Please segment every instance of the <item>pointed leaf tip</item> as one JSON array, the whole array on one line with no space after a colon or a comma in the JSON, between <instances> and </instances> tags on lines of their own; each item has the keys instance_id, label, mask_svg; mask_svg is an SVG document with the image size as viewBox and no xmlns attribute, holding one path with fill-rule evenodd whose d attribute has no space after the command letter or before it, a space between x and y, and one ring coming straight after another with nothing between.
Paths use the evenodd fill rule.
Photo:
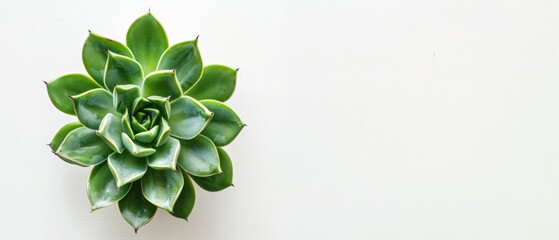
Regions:
<instances>
[{"instance_id":1,"label":"pointed leaf tip","mask_svg":"<svg viewBox=\"0 0 559 240\"><path fill-rule=\"evenodd\" d=\"M49 82L43 81L46 85L48 94L51 101L56 108L63 112L71 115L75 115L73 103L71 99L67 98L69 96L79 95L80 94L93 89L102 87L96 83L92 78L83 74L67 74Z\"/></svg>"},{"instance_id":2,"label":"pointed leaf tip","mask_svg":"<svg viewBox=\"0 0 559 240\"><path fill-rule=\"evenodd\" d=\"M233 168L231 160L228 154L221 148L217 148L219 156L219 164L222 171L222 174L215 175L207 177L202 177L190 176L198 185L205 190L214 192L223 190L229 187L234 187L233 182Z\"/></svg>"},{"instance_id":3,"label":"pointed leaf tip","mask_svg":"<svg viewBox=\"0 0 559 240\"><path fill-rule=\"evenodd\" d=\"M209 138L214 142L216 146L224 146L232 142L237 136L241 131L244 126L243 121L239 117L230 107L219 101L213 100L203 100L199 102L201 102L207 109L215 114L215 115L210 122L202 132L203 135Z\"/></svg>"},{"instance_id":4,"label":"pointed leaf tip","mask_svg":"<svg viewBox=\"0 0 559 240\"><path fill-rule=\"evenodd\" d=\"M223 102L227 101L233 94L236 86L237 70L226 66L220 65L208 65L203 68L203 72L201 78L185 94L199 100L208 99L212 99L217 100Z\"/></svg>"},{"instance_id":5,"label":"pointed leaf tip","mask_svg":"<svg viewBox=\"0 0 559 240\"><path fill-rule=\"evenodd\" d=\"M102 36L94 33L90 31L89 35L84 44L82 51L82 60L86 70L89 74L98 84L103 85L103 78L109 50L112 52L132 58L135 57L130 50L123 44L111 39Z\"/></svg>"},{"instance_id":6,"label":"pointed leaf tip","mask_svg":"<svg viewBox=\"0 0 559 240\"><path fill-rule=\"evenodd\" d=\"M149 9L147 13L134 21L129 28L126 37L126 42L128 46L134 54L136 60L142 65L145 76L156 69L161 54L168 48L168 39L163 27L155 17L154 17Z\"/></svg>"}]
</instances>

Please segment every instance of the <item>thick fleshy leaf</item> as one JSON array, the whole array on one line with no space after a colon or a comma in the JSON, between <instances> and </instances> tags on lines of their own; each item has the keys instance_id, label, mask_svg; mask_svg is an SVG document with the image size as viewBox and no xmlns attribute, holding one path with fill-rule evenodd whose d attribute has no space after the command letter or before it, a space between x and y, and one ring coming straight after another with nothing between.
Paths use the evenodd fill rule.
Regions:
<instances>
[{"instance_id":1,"label":"thick fleshy leaf","mask_svg":"<svg viewBox=\"0 0 559 240\"><path fill-rule=\"evenodd\" d=\"M130 190L123 199L119 201L119 209L123 218L137 231L141 227L146 224L153 219L158 208L145 199L143 195L140 182L134 182Z\"/></svg>"},{"instance_id":2,"label":"thick fleshy leaf","mask_svg":"<svg viewBox=\"0 0 559 240\"><path fill-rule=\"evenodd\" d=\"M184 180L184 185L179 197L177 201L174 206L172 214L173 216L187 220L188 217L192 211L194 206L196 197L194 187L187 173L181 170Z\"/></svg>"},{"instance_id":3,"label":"thick fleshy leaf","mask_svg":"<svg viewBox=\"0 0 559 240\"><path fill-rule=\"evenodd\" d=\"M72 98L74 105L76 115L80 122L85 126L92 129L98 129L99 126L102 120L108 113L112 113L116 116L120 116L113 107L112 99L112 95L107 90L103 89L94 89L73 97Z\"/></svg>"},{"instance_id":4,"label":"thick fleshy leaf","mask_svg":"<svg viewBox=\"0 0 559 240\"><path fill-rule=\"evenodd\" d=\"M151 125L148 127L151 129L156 126L159 122L159 118L161 117L161 112L157 108L153 108L149 107L151 108L145 108L141 111L143 112L150 116L151 120Z\"/></svg>"},{"instance_id":5,"label":"thick fleshy leaf","mask_svg":"<svg viewBox=\"0 0 559 240\"><path fill-rule=\"evenodd\" d=\"M122 153L124 149L121 136L123 131L121 123L121 119L110 113L108 113L103 119L99 127L97 133L107 144L110 147L117 153Z\"/></svg>"},{"instance_id":6,"label":"thick fleshy leaf","mask_svg":"<svg viewBox=\"0 0 559 240\"><path fill-rule=\"evenodd\" d=\"M199 79L202 73L202 60L198 48L196 40L179 43L168 48L162 55L158 65L158 70L176 70L176 75L184 93L193 86Z\"/></svg>"},{"instance_id":7,"label":"thick fleshy leaf","mask_svg":"<svg viewBox=\"0 0 559 240\"><path fill-rule=\"evenodd\" d=\"M121 187L117 187L116 181L111 172L107 163L103 163L98 165L93 168L89 177L87 188L88 197L92 206L92 211L105 207L109 206L119 201L127 194L130 189L131 185L129 184Z\"/></svg>"},{"instance_id":8,"label":"thick fleshy leaf","mask_svg":"<svg viewBox=\"0 0 559 240\"><path fill-rule=\"evenodd\" d=\"M105 70L105 66L107 61L107 56L109 51L118 54L133 58L132 52L123 44L111 39L106 38L102 36L90 32L89 35L84 44L82 52L82 59L85 67L90 76L96 81L99 85L104 86L103 78Z\"/></svg>"},{"instance_id":9,"label":"thick fleshy leaf","mask_svg":"<svg viewBox=\"0 0 559 240\"><path fill-rule=\"evenodd\" d=\"M180 142L181 148L179 156L178 163L185 171L192 175L202 177L206 177L222 173L220 166L218 153L216 147L210 139L199 134L198 136L190 140L181 140Z\"/></svg>"},{"instance_id":10,"label":"thick fleshy leaf","mask_svg":"<svg viewBox=\"0 0 559 240\"><path fill-rule=\"evenodd\" d=\"M132 116L138 111L144 108L148 107L152 105L152 102L145 98L141 97L139 98L138 98L133 102L132 107L131 116Z\"/></svg>"},{"instance_id":11,"label":"thick fleshy leaf","mask_svg":"<svg viewBox=\"0 0 559 240\"><path fill-rule=\"evenodd\" d=\"M170 99L169 97L151 96L149 97L147 97L147 99L157 106L157 107L163 115L162 115L165 119L169 119L171 110L170 105Z\"/></svg>"},{"instance_id":12,"label":"thick fleshy leaf","mask_svg":"<svg viewBox=\"0 0 559 240\"><path fill-rule=\"evenodd\" d=\"M60 145L69 133L73 130L83 126L81 123L77 122L71 122L61 127L54 136L51 141L49 145L50 146L52 151L57 151Z\"/></svg>"},{"instance_id":13,"label":"thick fleshy leaf","mask_svg":"<svg viewBox=\"0 0 559 240\"><path fill-rule=\"evenodd\" d=\"M171 115L168 122L171 128L171 135L183 139L191 139L197 136L205 127L211 119L213 115L208 109L196 100L187 96L183 96L171 102Z\"/></svg>"},{"instance_id":14,"label":"thick fleshy leaf","mask_svg":"<svg viewBox=\"0 0 559 240\"><path fill-rule=\"evenodd\" d=\"M214 113L214 115L210 122L204 129L201 134L208 137L214 142L216 146L224 146L232 142L235 138L240 132L245 125L241 120L237 114L229 107L221 102L214 100L202 100L201 103L210 111Z\"/></svg>"},{"instance_id":15,"label":"thick fleshy leaf","mask_svg":"<svg viewBox=\"0 0 559 240\"><path fill-rule=\"evenodd\" d=\"M119 85L114 87L113 94L113 105L116 110L121 113L124 113L127 109L131 108L134 101L139 97L140 97L140 87L139 87L135 85Z\"/></svg>"},{"instance_id":16,"label":"thick fleshy leaf","mask_svg":"<svg viewBox=\"0 0 559 240\"><path fill-rule=\"evenodd\" d=\"M232 186L233 172L233 168L231 160L228 154L221 148L217 148L219 155L220 166L224 174L217 174L212 176L206 177L201 177L191 176L194 181L202 188L208 191L213 191L211 192L220 191L231 186Z\"/></svg>"},{"instance_id":17,"label":"thick fleshy leaf","mask_svg":"<svg viewBox=\"0 0 559 240\"><path fill-rule=\"evenodd\" d=\"M82 74L69 74L60 77L50 82L46 83L47 89L48 94L51 101L56 108L63 112L71 115L75 115L74 108L73 104L69 96L77 95L96 88L101 88L101 86L90 77Z\"/></svg>"},{"instance_id":18,"label":"thick fleshy leaf","mask_svg":"<svg viewBox=\"0 0 559 240\"><path fill-rule=\"evenodd\" d=\"M168 47L168 40L165 31L161 25L150 12L134 21L129 28L127 33L126 42L128 46L134 54L135 58L141 63L146 75L148 74L156 69L159 59L162 54Z\"/></svg>"},{"instance_id":19,"label":"thick fleshy leaf","mask_svg":"<svg viewBox=\"0 0 559 240\"><path fill-rule=\"evenodd\" d=\"M181 96L182 94L181 86L180 86L175 74L175 71L171 70L159 70L151 73L147 75L143 83L142 90L142 96L146 97L153 96L170 97L171 99L175 99Z\"/></svg>"},{"instance_id":20,"label":"thick fleshy leaf","mask_svg":"<svg viewBox=\"0 0 559 240\"><path fill-rule=\"evenodd\" d=\"M140 123L135 117L132 117L132 129L137 132L142 132L147 131L147 128Z\"/></svg>"},{"instance_id":21,"label":"thick fleshy leaf","mask_svg":"<svg viewBox=\"0 0 559 240\"><path fill-rule=\"evenodd\" d=\"M132 155L125 150L122 154L116 153L111 154L108 158L108 164L111 171L116 180L117 187L120 187L141 178L147 170L147 165L145 157L137 158Z\"/></svg>"},{"instance_id":22,"label":"thick fleshy leaf","mask_svg":"<svg viewBox=\"0 0 559 240\"><path fill-rule=\"evenodd\" d=\"M158 147L163 146L161 145L165 144L169 137L170 133L170 127L165 119L161 119L160 129L157 136L155 140L155 146Z\"/></svg>"},{"instance_id":23,"label":"thick fleshy leaf","mask_svg":"<svg viewBox=\"0 0 559 240\"><path fill-rule=\"evenodd\" d=\"M221 65L210 65L204 67L202 76L198 82L190 89L185 94L199 100L204 99L212 99L217 100L223 102L227 101L232 95L235 89L236 83L237 70Z\"/></svg>"},{"instance_id":24,"label":"thick fleshy leaf","mask_svg":"<svg viewBox=\"0 0 559 240\"><path fill-rule=\"evenodd\" d=\"M124 133L125 133L132 139L134 139L134 133L131 126L129 114L128 109L126 109L124 114L121 119L121 125Z\"/></svg>"},{"instance_id":25,"label":"thick fleshy leaf","mask_svg":"<svg viewBox=\"0 0 559 240\"><path fill-rule=\"evenodd\" d=\"M143 79L143 73L141 65L136 61L132 58L110 52L109 52L106 65L104 76L104 85L109 91L113 91L114 87L117 85L125 85L130 84L134 85L141 86Z\"/></svg>"},{"instance_id":26,"label":"thick fleshy leaf","mask_svg":"<svg viewBox=\"0 0 559 240\"><path fill-rule=\"evenodd\" d=\"M132 140L126 133L122 133L122 139L124 147L134 156L137 157L145 157L155 153L155 149L145 146L144 146L139 143Z\"/></svg>"},{"instance_id":27,"label":"thick fleshy leaf","mask_svg":"<svg viewBox=\"0 0 559 240\"><path fill-rule=\"evenodd\" d=\"M96 133L95 131L85 127L80 127L71 131L62 142L55 153L58 156L66 160L82 166L90 166L98 164L106 160L107 158L113 151Z\"/></svg>"},{"instance_id":28,"label":"thick fleshy leaf","mask_svg":"<svg viewBox=\"0 0 559 240\"><path fill-rule=\"evenodd\" d=\"M156 137L159 131L159 126L154 126L154 127L147 131L142 132L135 135L135 139L140 142L145 143L151 143Z\"/></svg>"},{"instance_id":29,"label":"thick fleshy leaf","mask_svg":"<svg viewBox=\"0 0 559 240\"><path fill-rule=\"evenodd\" d=\"M142 186L142 191L145 198L153 204L170 212L172 211L175 204L183 187L184 182L182 174L178 171L166 170L159 170L150 168L142 178L141 182Z\"/></svg>"},{"instance_id":30,"label":"thick fleshy leaf","mask_svg":"<svg viewBox=\"0 0 559 240\"><path fill-rule=\"evenodd\" d=\"M169 138L167 142L161 146L157 148L155 153L148 157L148 164L151 168L158 169L176 170L176 165L180 150L180 145L179 141L173 138Z\"/></svg>"}]
</instances>

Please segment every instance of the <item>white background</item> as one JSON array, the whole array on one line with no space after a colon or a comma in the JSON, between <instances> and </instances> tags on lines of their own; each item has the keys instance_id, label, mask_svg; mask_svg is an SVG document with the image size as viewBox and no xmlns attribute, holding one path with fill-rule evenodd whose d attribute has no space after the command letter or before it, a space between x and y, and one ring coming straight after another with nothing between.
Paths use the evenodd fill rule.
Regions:
<instances>
[{"instance_id":1,"label":"white background","mask_svg":"<svg viewBox=\"0 0 559 240\"><path fill-rule=\"evenodd\" d=\"M0 127L0 239L559 239L559 3L555 1L401 1L338 0L322 1L132 1L0 1ZM91 213L85 190L89 169L69 165L53 156L46 144L58 128L74 118L57 111L50 103L43 82L71 72L85 72L81 62L81 48L88 29L124 42L128 25L150 8L165 27L172 44L200 36L200 47L205 64L220 63L240 68L237 91L229 103L249 125L228 149L234 163L236 187L217 193L198 191L197 203L188 223L159 210L154 220L135 235L114 206Z\"/></svg>"}]
</instances>

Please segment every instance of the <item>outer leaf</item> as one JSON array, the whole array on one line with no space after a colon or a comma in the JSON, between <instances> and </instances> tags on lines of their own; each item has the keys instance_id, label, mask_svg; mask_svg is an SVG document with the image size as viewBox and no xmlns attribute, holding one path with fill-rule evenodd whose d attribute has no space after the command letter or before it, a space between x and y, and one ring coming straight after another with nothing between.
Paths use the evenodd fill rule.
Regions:
<instances>
[{"instance_id":1,"label":"outer leaf","mask_svg":"<svg viewBox=\"0 0 559 240\"><path fill-rule=\"evenodd\" d=\"M114 88L113 93L113 105L116 110L121 113L124 113L127 109L132 107L133 101L139 97L140 97L140 89L138 86L134 85L119 85Z\"/></svg>"},{"instance_id":2,"label":"outer leaf","mask_svg":"<svg viewBox=\"0 0 559 240\"><path fill-rule=\"evenodd\" d=\"M101 88L101 86L94 81L91 77L81 74L68 74L50 82L46 83L48 94L51 101L56 108L63 112L71 115L75 115L73 104L71 100L67 97L77 95L96 88Z\"/></svg>"},{"instance_id":3,"label":"outer leaf","mask_svg":"<svg viewBox=\"0 0 559 240\"><path fill-rule=\"evenodd\" d=\"M124 149L121 136L123 131L120 119L114 115L109 112L103 119L99 127L97 134L106 142L108 146L112 148L115 152L122 153Z\"/></svg>"},{"instance_id":4,"label":"outer leaf","mask_svg":"<svg viewBox=\"0 0 559 240\"><path fill-rule=\"evenodd\" d=\"M206 137L199 134L196 138L189 140L180 140L181 150L179 156L178 163L185 171L192 175L202 177L206 177L222 173L220 166L218 153L216 148L212 141Z\"/></svg>"},{"instance_id":5,"label":"outer leaf","mask_svg":"<svg viewBox=\"0 0 559 240\"><path fill-rule=\"evenodd\" d=\"M122 133L122 138L124 147L134 156L137 157L145 157L155 153L155 149L143 146L138 143L134 142L126 133Z\"/></svg>"},{"instance_id":6,"label":"outer leaf","mask_svg":"<svg viewBox=\"0 0 559 240\"><path fill-rule=\"evenodd\" d=\"M202 131L211 119L213 115L208 109L196 100L187 96L183 96L171 102L171 115L168 122L171 128L171 135L183 139L192 139Z\"/></svg>"},{"instance_id":7,"label":"outer leaf","mask_svg":"<svg viewBox=\"0 0 559 240\"><path fill-rule=\"evenodd\" d=\"M208 137L214 142L216 146L224 146L232 142L235 138L240 132L245 125L238 116L231 108L224 104L218 101L214 100L202 100L201 103L210 111L214 113L214 115L210 123L206 126L202 132L202 134Z\"/></svg>"},{"instance_id":8,"label":"outer leaf","mask_svg":"<svg viewBox=\"0 0 559 240\"><path fill-rule=\"evenodd\" d=\"M105 207L109 206L117 202L121 199L127 194L130 189L131 185L126 185L122 187L117 187L115 179L112 174L109 168L107 163L103 163L94 167L91 172L88 183L87 188L88 197L92 206L92 211Z\"/></svg>"},{"instance_id":9,"label":"outer leaf","mask_svg":"<svg viewBox=\"0 0 559 240\"><path fill-rule=\"evenodd\" d=\"M146 98L148 99L148 100L155 104L163 115L163 116L165 119L169 119L171 110L170 107L170 99L169 97L151 96Z\"/></svg>"},{"instance_id":10,"label":"outer leaf","mask_svg":"<svg viewBox=\"0 0 559 240\"><path fill-rule=\"evenodd\" d=\"M133 59L129 57L113 53L109 51L104 76L104 85L109 91L113 91L114 87L117 85L122 85L131 84L141 86L143 79L143 71L141 65Z\"/></svg>"},{"instance_id":11,"label":"outer leaf","mask_svg":"<svg viewBox=\"0 0 559 240\"><path fill-rule=\"evenodd\" d=\"M227 101L232 95L235 89L236 84L237 70L221 65L210 65L204 67L202 76L198 82L190 89L185 93L190 96L196 99L212 99L217 100L223 102Z\"/></svg>"},{"instance_id":12,"label":"outer leaf","mask_svg":"<svg viewBox=\"0 0 559 240\"><path fill-rule=\"evenodd\" d=\"M71 131L78 128L83 126L81 123L77 122L72 122L65 125L60 128L52 139L49 145L50 146L52 151L56 151L59 147L62 142Z\"/></svg>"},{"instance_id":13,"label":"outer leaf","mask_svg":"<svg viewBox=\"0 0 559 240\"><path fill-rule=\"evenodd\" d=\"M94 89L73 97L72 97L76 114L80 122L85 126L92 129L98 129L99 126L102 120L108 113L112 113L117 116L120 116L113 107L111 94L107 91L103 89Z\"/></svg>"},{"instance_id":14,"label":"outer leaf","mask_svg":"<svg viewBox=\"0 0 559 240\"><path fill-rule=\"evenodd\" d=\"M171 97L171 99L176 99L182 95L182 91L178 81L173 70L162 70L160 71L153 72L147 75L143 83L142 90L142 96L147 97L152 96Z\"/></svg>"},{"instance_id":15,"label":"outer leaf","mask_svg":"<svg viewBox=\"0 0 559 240\"><path fill-rule=\"evenodd\" d=\"M133 183L131 188L127 195L121 200L119 202L119 209L123 217L134 229L136 231L141 227L151 221L155 215L157 207L152 204L143 197L140 181L135 183Z\"/></svg>"},{"instance_id":16,"label":"outer leaf","mask_svg":"<svg viewBox=\"0 0 559 240\"><path fill-rule=\"evenodd\" d=\"M90 166L98 164L104 161L113 151L101 138L97 136L95 131L84 127L80 127L71 131L62 142L55 153L58 156L66 160L82 166Z\"/></svg>"},{"instance_id":17,"label":"outer leaf","mask_svg":"<svg viewBox=\"0 0 559 240\"><path fill-rule=\"evenodd\" d=\"M161 123L160 125L161 127L155 140L155 147L159 147L166 143L167 139L168 140L170 133L170 127L165 119L161 119Z\"/></svg>"},{"instance_id":18,"label":"outer leaf","mask_svg":"<svg viewBox=\"0 0 559 240\"><path fill-rule=\"evenodd\" d=\"M109 51L115 53L129 57L133 58L132 52L124 45L116 41L101 36L90 32L90 33L84 44L82 52L82 59L85 67L87 71L99 85L104 86L103 78L104 74L107 57Z\"/></svg>"},{"instance_id":19,"label":"outer leaf","mask_svg":"<svg viewBox=\"0 0 559 240\"><path fill-rule=\"evenodd\" d=\"M163 170L149 169L142 179L141 183L142 185L142 191L145 198L153 204L170 212L172 211L175 204L183 187L184 182L182 174L180 172L169 170Z\"/></svg>"},{"instance_id":20,"label":"outer leaf","mask_svg":"<svg viewBox=\"0 0 559 240\"><path fill-rule=\"evenodd\" d=\"M179 43L168 48L163 54L158 64L158 70L169 70L176 69L177 78L182 88L183 92L185 92L189 89L199 80L202 73L202 60L197 45L197 38L196 40Z\"/></svg>"},{"instance_id":21,"label":"outer leaf","mask_svg":"<svg viewBox=\"0 0 559 240\"><path fill-rule=\"evenodd\" d=\"M176 165L180 150L180 145L179 141L171 137L166 143L156 149L156 152L152 155L148 157L148 164L151 168L158 169L176 170Z\"/></svg>"},{"instance_id":22,"label":"outer leaf","mask_svg":"<svg viewBox=\"0 0 559 240\"><path fill-rule=\"evenodd\" d=\"M228 154L221 148L217 148L219 155L220 166L223 171L223 174L217 174L212 176L206 177L201 177L191 176L194 181L202 188L208 191L213 191L211 192L220 191L231 186L232 186L233 172L233 168L231 160Z\"/></svg>"},{"instance_id":23,"label":"outer leaf","mask_svg":"<svg viewBox=\"0 0 559 240\"><path fill-rule=\"evenodd\" d=\"M111 154L108 158L108 164L111 171L116 181L117 186L120 187L141 178L147 170L146 158L137 158L133 156L129 153L125 151L122 154L116 153Z\"/></svg>"},{"instance_id":24,"label":"outer leaf","mask_svg":"<svg viewBox=\"0 0 559 240\"><path fill-rule=\"evenodd\" d=\"M191 212L194 206L196 197L194 187L187 173L181 170L184 180L184 186L176 203L173 209L172 215L178 218L187 219Z\"/></svg>"},{"instance_id":25,"label":"outer leaf","mask_svg":"<svg viewBox=\"0 0 559 240\"><path fill-rule=\"evenodd\" d=\"M149 11L147 14L139 18L134 22L132 24L128 30L126 40L128 46L134 54L137 60L141 63L145 73L148 74L156 69L160 56L168 47L168 40L164 30L161 25Z\"/></svg>"}]
</instances>

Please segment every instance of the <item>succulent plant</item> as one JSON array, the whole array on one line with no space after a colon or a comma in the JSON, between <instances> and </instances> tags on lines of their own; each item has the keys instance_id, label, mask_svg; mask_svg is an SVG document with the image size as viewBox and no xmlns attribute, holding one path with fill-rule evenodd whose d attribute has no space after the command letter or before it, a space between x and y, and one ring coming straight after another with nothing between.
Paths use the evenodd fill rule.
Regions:
<instances>
[{"instance_id":1,"label":"succulent plant","mask_svg":"<svg viewBox=\"0 0 559 240\"><path fill-rule=\"evenodd\" d=\"M99 35L90 31L83 47L82 60L88 74L68 74L46 83L49 97L55 107L65 113L77 116L78 121L66 124L57 132L49 145L56 156L69 163L84 167L93 166L87 185L87 192L93 211L117 203L122 216L136 231L154 217L157 208L161 208L178 218L187 219L193 208L195 201L194 181L203 189L210 191L219 191L232 186L232 163L228 155L222 147L232 142L245 125L234 111L223 103L231 97L236 85L237 70L221 65L203 66L197 43L198 39L182 42L169 47L167 36L161 24L149 12L133 22L127 32L126 45Z\"/></svg>"}]
</instances>

